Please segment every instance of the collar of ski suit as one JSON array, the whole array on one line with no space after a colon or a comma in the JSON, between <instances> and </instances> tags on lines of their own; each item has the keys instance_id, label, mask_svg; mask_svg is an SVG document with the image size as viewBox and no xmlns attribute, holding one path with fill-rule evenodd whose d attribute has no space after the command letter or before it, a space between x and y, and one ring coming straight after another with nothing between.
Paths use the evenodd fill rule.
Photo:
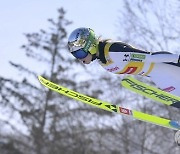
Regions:
<instances>
[{"instance_id":1,"label":"collar of ski suit","mask_svg":"<svg viewBox=\"0 0 180 154\"><path fill-rule=\"evenodd\" d=\"M111 46L113 43L114 42L103 41L101 42L99 42L99 56L96 58L98 59L104 64L108 63L107 62L107 60L109 56L109 50Z\"/></svg>"}]
</instances>

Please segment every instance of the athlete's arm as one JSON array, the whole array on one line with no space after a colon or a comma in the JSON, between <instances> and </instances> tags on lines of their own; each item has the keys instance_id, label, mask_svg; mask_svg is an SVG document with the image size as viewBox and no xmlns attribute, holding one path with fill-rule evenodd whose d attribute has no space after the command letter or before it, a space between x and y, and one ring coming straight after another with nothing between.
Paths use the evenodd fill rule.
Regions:
<instances>
[{"instance_id":1,"label":"athlete's arm","mask_svg":"<svg viewBox=\"0 0 180 154\"><path fill-rule=\"evenodd\" d=\"M179 61L180 55L176 54L174 54L167 52L157 52L153 53L149 54L151 55L147 55L145 61L150 62L157 62L155 63L162 62L167 62L167 63L171 62L178 63Z\"/></svg>"},{"instance_id":2,"label":"athlete's arm","mask_svg":"<svg viewBox=\"0 0 180 154\"><path fill-rule=\"evenodd\" d=\"M178 63L180 60L180 55L176 54L174 54L167 52L154 52L156 53L144 51L133 47L125 43L119 42L116 42L111 45L109 53L110 52L120 52L125 56L125 60L123 61L133 61L150 62L158 63L165 62L171 62Z\"/></svg>"}]
</instances>

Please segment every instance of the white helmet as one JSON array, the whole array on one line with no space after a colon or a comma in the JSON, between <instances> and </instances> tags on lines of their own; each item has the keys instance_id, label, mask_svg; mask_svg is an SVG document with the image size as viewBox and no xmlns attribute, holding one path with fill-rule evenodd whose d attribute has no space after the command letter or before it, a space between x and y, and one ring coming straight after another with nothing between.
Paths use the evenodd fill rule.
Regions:
<instances>
[{"instance_id":1,"label":"white helmet","mask_svg":"<svg viewBox=\"0 0 180 154\"><path fill-rule=\"evenodd\" d=\"M96 54L97 51L98 41L99 43L98 38L97 39L93 30L89 28L76 28L70 35L68 41L68 46L70 51L73 55L75 57L79 59L81 59L85 58L88 54L89 53L93 55Z\"/></svg>"}]
</instances>

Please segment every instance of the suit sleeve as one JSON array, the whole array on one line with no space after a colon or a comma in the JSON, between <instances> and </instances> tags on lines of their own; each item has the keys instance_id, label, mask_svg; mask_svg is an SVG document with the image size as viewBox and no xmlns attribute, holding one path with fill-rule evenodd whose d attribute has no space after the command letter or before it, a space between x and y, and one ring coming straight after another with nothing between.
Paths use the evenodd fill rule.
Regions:
<instances>
[{"instance_id":1,"label":"suit sleeve","mask_svg":"<svg viewBox=\"0 0 180 154\"><path fill-rule=\"evenodd\" d=\"M174 54L167 52L157 52L153 53L149 55L148 54L145 60L146 61L159 63L157 62L161 63L159 62L164 62L168 63L171 62L175 63L179 63L179 59L180 55L176 54Z\"/></svg>"},{"instance_id":2,"label":"suit sleeve","mask_svg":"<svg viewBox=\"0 0 180 154\"><path fill-rule=\"evenodd\" d=\"M109 52L121 52L121 54L125 56L125 59L122 61L128 61L145 62L149 62L160 63L164 62L169 63L169 62L178 63L180 60L180 55L176 54L173 54L169 52L150 52L138 49L131 46L125 43L119 42L114 42L111 47Z\"/></svg>"}]
</instances>

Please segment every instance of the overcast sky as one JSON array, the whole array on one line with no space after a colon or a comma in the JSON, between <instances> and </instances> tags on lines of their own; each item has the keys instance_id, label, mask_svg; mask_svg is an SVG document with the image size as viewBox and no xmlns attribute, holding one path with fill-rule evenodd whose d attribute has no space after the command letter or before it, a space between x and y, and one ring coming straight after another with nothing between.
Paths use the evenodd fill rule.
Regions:
<instances>
[{"instance_id":1,"label":"overcast sky","mask_svg":"<svg viewBox=\"0 0 180 154\"><path fill-rule=\"evenodd\" d=\"M23 61L24 57L23 51L19 47L26 42L26 40L23 34L24 33L38 32L41 29L48 29L48 24L47 19L51 18L56 19L57 15L58 15L57 10L58 8L63 7L66 11L66 19L73 21L73 24L67 27L68 32L69 32L78 27L83 27L81 26L90 27L99 35L101 35L105 38L110 38L114 39L118 36L116 34L118 30L115 27L115 25L118 21L118 12L121 6L121 0L113 0L113 2L108 0L46 0L0 0L0 47L0 75L11 77L13 75L13 69L9 67L8 60L15 62Z\"/></svg>"}]
</instances>

